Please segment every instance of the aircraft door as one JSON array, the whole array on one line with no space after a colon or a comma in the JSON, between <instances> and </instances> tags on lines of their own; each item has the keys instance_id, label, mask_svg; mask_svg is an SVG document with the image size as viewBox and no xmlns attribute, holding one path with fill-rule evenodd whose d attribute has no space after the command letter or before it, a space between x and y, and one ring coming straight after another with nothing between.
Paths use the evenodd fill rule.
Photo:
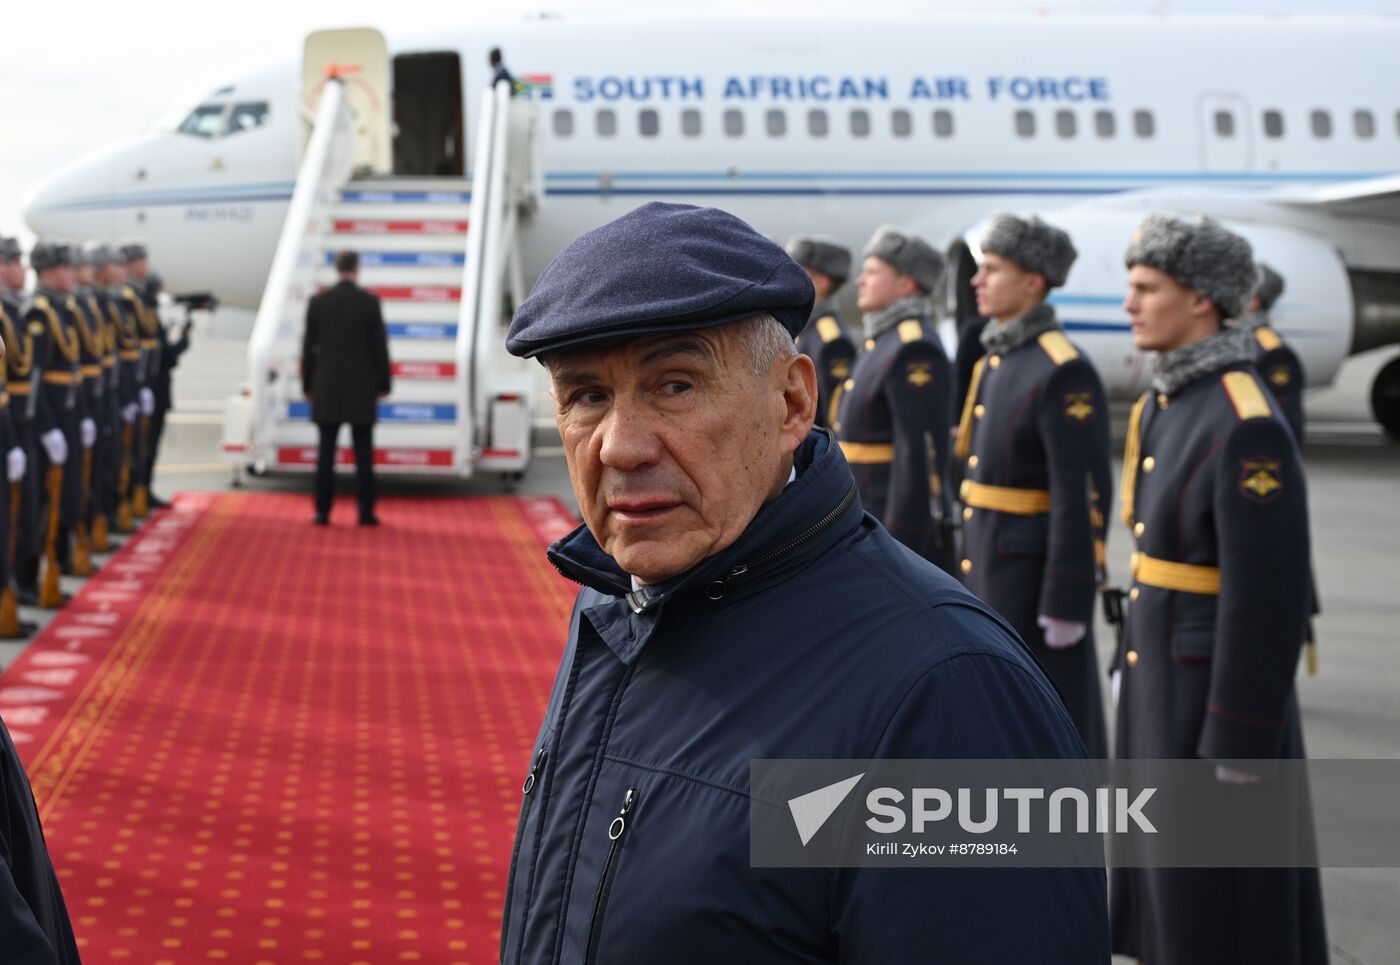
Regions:
<instances>
[{"instance_id":1,"label":"aircraft door","mask_svg":"<svg viewBox=\"0 0 1400 965\"><path fill-rule=\"evenodd\" d=\"M379 31L369 28L354 28L312 32L307 36L304 47L303 76L301 109L303 118L300 146L304 151L321 92L332 75L339 76L345 84L346 99L357 119L355 169L356 174L389 174L392 170L390 123L391 98L389 62L385 39Z\"/></svg>"},{"instance_id":2,"label":"aircraft door","mask_svg":"<svg viewBox=\"0 0 1400 965\"><path fill-rule=\"evenodd\" d=\"M1249 170L1252 162L1252 130L1248 105L1242 97L1229 93L1210 93L1202 96L1199 103L1198 125L1200 133L1203 170L1224 172Z\"/></svg>"}]
</instances>

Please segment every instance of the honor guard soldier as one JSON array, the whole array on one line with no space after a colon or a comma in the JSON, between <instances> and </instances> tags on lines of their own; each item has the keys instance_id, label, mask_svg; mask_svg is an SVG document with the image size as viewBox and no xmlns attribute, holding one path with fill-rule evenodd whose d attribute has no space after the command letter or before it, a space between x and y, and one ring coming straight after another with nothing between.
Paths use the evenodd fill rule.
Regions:
<instances>
[{"instance_id":1,"label":"honor guard soldier","mask_svg":"<svg viewBox=\"0 0 1400 965\"><path fill-rule=\"evenodd\" d=\"M5 453L6 497L0 510L0 639L21 639L33 633L34 625L19 621L18 598L12 581L15 552L19 528L23 485L30 458L20 440L8 390L9 378L8 368L16 362L23 363L22 354L28 349L20 322L24 314L19 297L25 279L20 247L16 238L0 237L0 334L4 338L6 381L0 384L0 452ZM24 391L30 388L26 381L13 407L26 408L31 397Z\"/></svg>"},{"instance_id":2,"label":"honor guard soldier","mask_svg":"<svg viewBox=\"0 0 1400 965\"><path fill-rule=\"evenodd\" d=\"M111 287L119 277L116 251L106 243L90 242L84 247L95 269L92 295L100 321L98 328L101 340L103 404L100 418L96 462L98 473L94 484L93 549L101 553L111 549L107 533L118 508L121 426L120 374L117 342L121 324L118 300Z\"/></svg>"},{"instance_id":3,"label":"honor guard soldier","mask_svg":"<svg viewBox=\"0 0 1400 965\"><path fill-rule=\"evenodd\" d=\"M830 239L795 235L786 245L787 252L806 272L814 287L816 296L811 318L796 340L797 350L813 359L817 371L818 385L817 426L828 427L834 422L840 395L856 354L856 345L843 324L835 298L836 293L849 278L851 266L851 251Z\"/></svg>"},{"instance_id":4,"label":"honor guard soldier","mask_svg":"<svg viewBox=\"0 0 1400 965\"><path fill-rule=\"evenodd\" d=\"M74 533L75 539L72 573L86 577L93 572L92 561L94 519L100 515L99 504L105 498L103 483L104 465L100 460L103 447L98 445L106 420L106 376L103 366L106 355L106 339L102 308L95 291L96 269L92 258L93 242L74 247L76 283L73 295L75 319L80 340L80 391L86 416L81 427L82 454L80 462L73 468L80 473L81 485L79 512Z\"/></svg>"},{"instance_id":5,"label":"honor guard soldier","mask_svg":"<svg viewBox=\"0 0 1400 965\"><path fill-rule=\"evenodd\" d=\"M81 391L81 347L74 293L76 278L72 248L66 243L40 242L31 251L31 265L40 281L24 321L34 340L34 367L40 370L35 420L40 445L39 474L47 506L39 521L47 567L39 592L39 606L54 609L62 604L57 570L70 564L70 534L80 515L82 476L71 464L81 458L84 440L95 430L86 414L85 401Z\"/></svg>"},{"instance_id":6,"label":"honor guard soldier","mask_svg":"<svg viewBox=\"0 0 1400 965\"><path fill-rule=\"evenodd\" d=\"M1096 370L1064 334L1045 299L1049 291L1063 284L1077 253L1066 233L1037 219L997 215L981 244L982 263L972 281L980 314L990 318L979 338L987 353L975 364L959 426L956 455L967 464L959 495L964 505L961 571L969 589L1003 615L1022 636L1059 689L1092 758L1109 755L1097 661L1091 629L1098 586L1102 581L1106 514L1111 487L1109 417L1104 388Z\"/></svg>"},{"instance_id":7,"label":"honor guard soldier","mask_svg":"<svg viewBox=\"0 0 1400 965\"><path fill-rule=\"evenodd\" d=\"M1121 680L1115 751L1125 758L1197 758L1215 762L1218 780L1241 785L1267 777L1227 763L1303 757L1303 743L1294 683L1308 598L1309 548L1305 485L1298 448L1278 406L1253 367L1257 346L1251 333L1223 325L1243 311L1257 278L1248 242L1211 221L1149 216L1127 250L1129 293L1125 304L1137 349L1159 352L1151 388L1132 409L1124 460L1121 512L1136 542L1123 651L1116 663ZM1329 959L1317 869L1242 869L1118 868L1112 878L1114 951L1157 965L1257 962L1321 965Z\"/></svg>"},{"instance_id":8,"label":"honor guard soldier","mask_svg":"<svg viewBox=\"0 0 1400 965\"><path fill-rule=\"evenodd\" d=\"M119 249L117 260L109 270L110 291L116 303L117 340L120 430L117 496L118 500L117 523L119 532L130 533L133 527L146 450L142 422L149 428L149 417L141 416L147 402L154 412L154 395L149 389L147 372L154 356L143 348L142 319L145 313L144 302L126 278L125 256Z\"/></svg>"},{"instance_id":9,"label":"honor guard soldier","mask_svg":"<svg viewBox=\"0 0 1400 965\"><path fill-rule=\"evenodd\" d=\"M133 513L138 518L144 518L153 504L150 489L156 457L157 441L156 422L161 418L157 390L161 382L166 333L157 313L158 303L150 291L147 249L143 243L131 240L120 247L127 276L127 286L136 296L132 303L140 337L142 383L138 391L140 415L136 433L139 458L134 467Z\"/></svg>"},{"instance_id":10,"label":"honor guard soldier","mask_svg":"<svg viewBox=\"0 0 1400 965\"><path fill-rule=\"evenodd\" d=\"M944 259L922 238L885 225L876 232L867 247L858 287L867 338L844 388L834 429L857 481L862 501L902 543L947 571L952 571L953 552L949 501L944 485L949 436L951 393L948 359L927 315L928 299L944 273Z\"/></svg>"},{"instance_id":11,"label":"honor guard soldier","mask_svg":"<svg viewBox=\"0 0 1400 965\"><path fill-rule=\"evenodd\" d=\"M1284 279L1272 267L1261 263L1259 267L1259 282L1246 313L1237 325L1251 331L1257 346L1255 366L1282 411L1300 447L1304 440L1303 392L1305 385L1304 371L1300 358L1272 327L1270 313L1285 287Z\"/></svg>"},{"instance_id":12,"label":"honor guard soldier","mask_svg":"<svg viewBox=\"0 0 1400 965\"><path fill-rule=\"evenodd\" d=\"M41 501L41 487L39 478L38 439L35 429L41 370L35 363L35 334L24 321L26 308L21 300L26 271L17 258L5 261L0 279L5 283L0 298L4 308L3 329L7 349L5 361L7 394L10 400L9 410L17 448L23 456L17 458L12 449L7 455L7 493L6 508L11 526L8 548L19 602L33 606L38 601L39 516ZM18 245L14 244L6 249L18 253Z\"/></svg>"}]
</instances>

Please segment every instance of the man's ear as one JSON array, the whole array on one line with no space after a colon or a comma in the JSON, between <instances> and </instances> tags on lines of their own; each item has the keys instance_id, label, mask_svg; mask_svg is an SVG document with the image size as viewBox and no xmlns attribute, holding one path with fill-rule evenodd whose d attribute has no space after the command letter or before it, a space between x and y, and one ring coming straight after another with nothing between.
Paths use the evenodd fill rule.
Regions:
<instances>
[{"instance_id":1,"label":"man's ear","mask_svg":"<svg viewBox=\"0 0 1400 965\"><path fill-rule=\"evenodd\" d=\"M780 428L780 441L784 454L795 452L810 433L815 421L817 402L817 379L814 364L809 357L799 354L778 363L785 408L784 418Z\"/></svg>"}]
</instances>

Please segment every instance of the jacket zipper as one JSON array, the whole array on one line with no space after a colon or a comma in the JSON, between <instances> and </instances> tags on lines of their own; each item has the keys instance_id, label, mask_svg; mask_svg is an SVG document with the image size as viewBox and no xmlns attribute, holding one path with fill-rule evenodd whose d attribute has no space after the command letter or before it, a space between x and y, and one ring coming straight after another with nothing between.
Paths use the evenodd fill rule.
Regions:
<instances>
[{"instance_id":1,"label":"jacket zipper","mask_svg":"<svg viewBox=\"0 0 1400 965\"><path fill-rule=\"evenodd\" d=\"M595 901L585 958L585 965L592 965L597 959L601 937L601 925L616 869L617 857L624 836L629 826L628 818L639 796L637 787L629 787L618 816L609 824L608 835L611 843L604 865Z\"/></svg>"},{"instance_id":2,"label":"jacket zipper","mask_svg":"<svg viewBox=\"0 0 1400 965\"><path fill-rule=\"evenodd\" d=\"M516 880L517 862L524 836L529 815L532 809L533 793L537 785L541 772L548 757L548 746L543 744L538 749L522 788L524 799L512 855L502 919L503 924L501 937L500 962L505 963L508 939L507 928L510 918L510 912L513 901L513 891Z\"/></svg>"},{"instance_id":3,"label":"jacket zipper","mask_svg":"<svg viewBox=\"0 0 1400 965\"><path fill-rule=\"evenodd\" d=\"M706 591L710 599L717 600L722 598L729 582L764 566L791 552L820 534L844 514L854 500L857 490L853 482L842 500L822 518L802 533L784 543L775 549L748 563L735 566L722 578L711 583Z\"/></svg>"}]
</instances>

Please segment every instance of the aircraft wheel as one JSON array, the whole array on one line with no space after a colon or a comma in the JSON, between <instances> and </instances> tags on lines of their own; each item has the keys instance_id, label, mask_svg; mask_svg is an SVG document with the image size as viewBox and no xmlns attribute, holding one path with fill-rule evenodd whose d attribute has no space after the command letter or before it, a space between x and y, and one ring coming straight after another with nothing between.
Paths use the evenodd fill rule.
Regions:
<instances>
[{"instance_id":1,"label":"aircraft wheel","mask_svg":"<svg viewBox=\"0 0 1400 965\"><path fill-rule=\"evenodd\" d=\"M1400 441L1400 357L1396 357L1383 366L1374 380L1371 393L1371 405L1374 416L1388 435Z\"/></svg>"}]
</instances>

